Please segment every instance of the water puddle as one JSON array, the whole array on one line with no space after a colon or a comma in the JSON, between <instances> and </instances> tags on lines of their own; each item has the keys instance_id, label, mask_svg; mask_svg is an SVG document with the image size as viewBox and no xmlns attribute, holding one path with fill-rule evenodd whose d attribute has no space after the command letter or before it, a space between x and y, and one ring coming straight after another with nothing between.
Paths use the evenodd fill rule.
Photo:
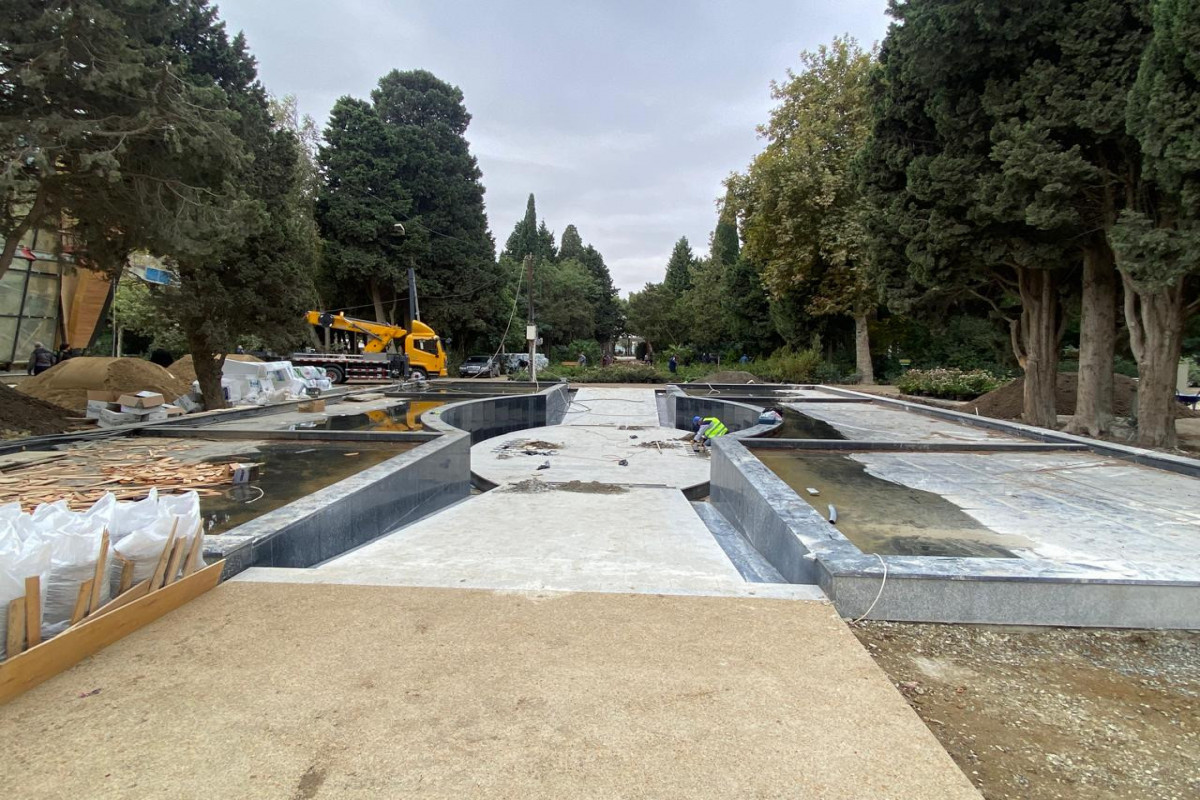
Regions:
<instances>
[{"instance_id":1,"label":"water puddle","mask_svg":"<svg viewBox=\"0 0 1200 800\"><path fill-rule=\"evenodd\" d=\"M845 436L829 423L790 408L783 407L783 424L771 435L776 438L818 440L845 440Z\"/></svg>"},{"instance_id":2,"label":"water puddle","mask_svg":"<svg viewBox=\"0 0 1200 800\"><path fill-rule=\"evenodd\" d=\"M201 497L201 509L208 535L222 533L415 447L418 443L380 443L358 442L336 443L289 443L264 444L251 451L211 458L209 462L226 463L230 461L259 464L254 480L248 483L230 487L221 496Z\"/></svg>"},{"instance_id":3,"label":"water puddle","mask_svg":"<svg viewBox=\"0 0 1200 800\"><path fill-rule=\"evenodd\" d=\"M421 414L447 404L449 400L414 400L405 402L383 409L372 410L360 413L332 415L291 425L286 429L295 430L371 431L394 432L410 432L427 430L420 421Z\"/></svg>"},{"instance_id":4,"label":"water puddle","mask_svg":"<svg viewBox=\"0 0 1200 800\"><path fill-rule=\"evenodd\" d=\"M754 454L802 498L828 519L830 504L836 508L838 530L863 552L883 555L1017 558L1010 548L1028 547L1030 543L1018 537L999 534L988 528L941 495L908 487L870 475L863 464L846 455L831 453L803 453L786 450L757 449ZM820 493L812 496L810 488Z\"/></svg>"}]
</instances>

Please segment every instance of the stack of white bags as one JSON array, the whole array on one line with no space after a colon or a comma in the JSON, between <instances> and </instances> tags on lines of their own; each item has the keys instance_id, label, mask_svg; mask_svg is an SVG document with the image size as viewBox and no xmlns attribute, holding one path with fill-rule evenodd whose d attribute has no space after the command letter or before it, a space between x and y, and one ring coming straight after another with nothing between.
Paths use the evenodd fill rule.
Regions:
<instances>
[{"instance_id":1,"label":"stack of white bags","mask_svg":"<svg viewBox=\"0 0 1200 800\"><path fill-rule=\"evenodd\" d=\"M329 390L332 386L323 369L316 367L294 367L291 362L245 362L227 359L222 370L222 386L227 402L236 405L264 405L292 400L305 396L307 389ZM199 393L199 385L195 381L192 392Z\"/></svg>"},{"instance_id":2,"label":"stack of white bags","mask_svg":"<svg viewBox=\"0 0 1200 800\"><path fill-rule=\"evenodd\" d=\"M0 658L5 654L8 603L24 594L26 577L41 577L42 636L48 638L67 628L81 584L94 576L103 532L109 532L110 548L106 580L101 588L101 603L113 596L118 589L123 563L133 562L133 584L151 577L173 529L186 550L196 536L203 536L197 492L160 496L153 489L143 501L119 502L110 492L85 511L72 512L63 501L38 506L32 513L24 513L16 502L0 506Z\"/></svg>"}]
</instances>

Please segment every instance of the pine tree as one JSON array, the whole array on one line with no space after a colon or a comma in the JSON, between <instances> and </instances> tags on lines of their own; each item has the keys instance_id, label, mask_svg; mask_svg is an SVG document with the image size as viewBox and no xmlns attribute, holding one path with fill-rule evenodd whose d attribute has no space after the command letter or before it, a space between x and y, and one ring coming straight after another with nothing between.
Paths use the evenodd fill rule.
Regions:
<instances>
[{"instance_id":1,"label":"pine tree","mask_svg":"<svg viewBox=\"0 0 1200 800\"><path fill-rule=\"evenodd\" d=\"M666 273L663 283L664 288L678 299L692 286L692 274L696 261L692 250L686 237L681 237L675 244L666 268Z\"/></svg>"}]
</instances>

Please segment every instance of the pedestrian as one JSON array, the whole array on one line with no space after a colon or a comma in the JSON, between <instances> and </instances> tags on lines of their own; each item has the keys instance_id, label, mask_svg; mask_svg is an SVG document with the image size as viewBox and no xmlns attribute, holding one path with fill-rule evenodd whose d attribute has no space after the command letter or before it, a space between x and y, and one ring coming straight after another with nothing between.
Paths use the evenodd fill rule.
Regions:
<instances>
[{"instance_id":1,"label":"pedestrian","mask_svg":"<svg viewBox=\"0 0 1200 800\"><path fill-rule=\"evenodd\" d=\"M675 374L677 370L677 359L676 355L672 354L668 361L668 369L671 374Z\"/></svg>"},{"instance_id":2,"label":"pedestrian","mask_svg":"<svg viewBox=\"0 0 1200 800\"><path fill-rule=\"evenodd\" d=\"M707 447L711 440L727 433L729 429L716 417L707 417L693 416L693 425L695 432L693 439L694 446Z\"/></svg>"},{"instance_id":3,"label":"pedestrian","mask_svg":"<svg viewBox=\"0 0 1200 800\"><path fill-rule=\"evenodd\" d=\"M56 355L56 362L60 363L71 358L72 357L70 345L65 341L61 343Z\"/></svg>"},{"instance_id":4,"label":"pedestrian","mask_svg":"<svg viewBox=\"0 0 1200 800\"><path fill-rule=\"evenodd\" d=\"M580 368L586 368L588 360L586 354L581 352L578 357L577 363Z\"/></svg>"},{"instance_id":5,"label":"pedestrian","mask_svg":"<svg viewBox=\"0 0 1200 800\"><path fill-rule=\"evenodd\" d=\"M51 368L55 363L55 357L54 353L44 347L41 342L35 342L34 347L27 364L27 373L35 376Z\"/></svg>"},{"instance_id":6,"label":"pedestrian","mask_svg":"<svg viewBox=\"0 0 1200 800\"><path fill-rule=\"evenodd\" d=\"M749 363L750 359L746 353L743 353L739 359L739 363L744 365Z\"/></svg>"}]
</instances>

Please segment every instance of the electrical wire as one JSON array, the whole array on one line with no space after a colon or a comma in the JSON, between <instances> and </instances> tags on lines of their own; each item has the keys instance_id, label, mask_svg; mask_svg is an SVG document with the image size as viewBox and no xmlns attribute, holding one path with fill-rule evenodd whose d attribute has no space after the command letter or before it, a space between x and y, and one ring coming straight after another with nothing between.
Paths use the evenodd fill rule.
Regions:
<instances>
[{"instance_id":1,"label":"electrical wire","mask_svg":"<svg viewBox=\"0 0 1200 800\"><path fill-rule=\"evenodd\" d=\"M886 584L888 573L888 569L886 561L877 553L875 553L883 568L883 576L877 593L871 604L863 614L849 623L851 625L855 625L859 623L869 615L879 600Z\"/></svg>"}]
</instances>

